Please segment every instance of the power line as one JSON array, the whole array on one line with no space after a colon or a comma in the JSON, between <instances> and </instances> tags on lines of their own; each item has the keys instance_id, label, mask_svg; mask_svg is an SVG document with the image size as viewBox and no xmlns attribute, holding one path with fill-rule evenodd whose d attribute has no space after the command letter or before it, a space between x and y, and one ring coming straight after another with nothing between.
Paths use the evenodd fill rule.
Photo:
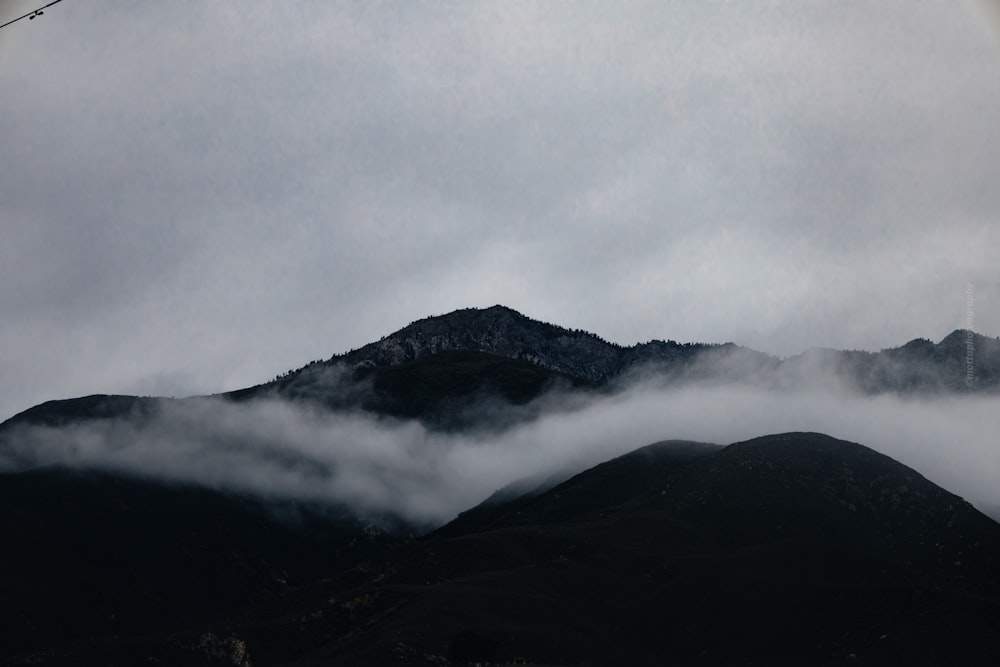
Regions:
<instances>
[{"instance_id":1,"label":"power line","mask_svg":"<svg viewBox=\"0 0 1000 667\"><path fill-rule=\"evenodd\" d=\"M60 2L63 0L55 0L31 12L0 25L0 29L4 28L23 19L27 18L31 20L44 14L44 10Z\"/></svg>"}]
</instances>

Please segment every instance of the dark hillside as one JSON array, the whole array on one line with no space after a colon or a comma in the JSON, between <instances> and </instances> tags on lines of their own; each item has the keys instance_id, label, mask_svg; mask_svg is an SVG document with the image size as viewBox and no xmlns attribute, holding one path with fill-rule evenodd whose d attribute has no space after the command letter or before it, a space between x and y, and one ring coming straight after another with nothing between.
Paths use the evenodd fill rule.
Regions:
<instances>
[{"instance_id":1,"label":"dark hillside","mask_svg":"<svg viewBox=\"0 0 1000 667\"><path fill-rule=\"evenodd\" d=\"M7 428L19 425L37 425L51 427L57 427L90 420L119 418L127 416L139 416L153 414L160 402L168 399L119 395L106 395L98 394L78 398L48 401L23 411L0 425Z\"/></svg>"},{"instance_id":2,"label":"dark hillside","mask_svg":"<svg viewBox=\"0 0 1000 667\"><path fill-rule=\"evenodd\" d=\"M451 350L473 350L524 361L592 382L600 382L608 379L618 366L620 347L603 340L594 334L533 320L509 308L498 305L484 309L462 309L445 315L422 319L376 342L332 359L354 365L361 364L388 366L417 360L439 352Z\"/></svg>"},{"instance_id":3,"label":"dark hillside","mask_svg":"<svg viewBox=\"0 0 1000 667\"><path fill-rule=\"evenodd\" d=\"M289 503L278 504L182 485L167 485L103 474L52 469L0 476L0 531L4 546L0 564L0 657L108 636L134 636L192 626L227 611L261 601L291 587L355 563L391 540L352 519L346 512Z\"/></svg>"},{"instance_id":4,"label":"dark hillside","mask_svg":"<svg viewBox=\"0 0 1000 667\"><path fill-rule=\"evenodd\" d=\"M87 641L24 656L50 664L95 663L112 655L171 664L239 664L464 665L478 662L575 665L941 665L994 665L1000 657L1000 526L906 466L862 446L813 433L787 433L722 447L679 441L660 442L595 467L550 488L546 481L525 483L526 495L505 500L503 493L427 537L376 550L348 547L325 529L332 551L318 548L299 532L283 533L254 511L183 510L185 500L169 502L185 519L178 524L154 497L144 515L161 531L128 519L131 503L115 500L114 485L89 495L107 500L80 503L88 517L110 511L118 528L96 526L102 540L87 542L91 527L49 533L36 526L43 515L86 523L75 509L31 514L24 504L4 511L7 530L38 562L16 561L31 577L4 583L35 616L29 622L12 612L8 642L38 641L40 623L65 623ZM147 634L128 634L109 625L138 608L144 610ZM298 588L275 579L275 564L290 562L303 573ZM219 616L203 598L256 601ZM190 617L170 605L189 605L206 613ZM146 582L170 583L166 592ZM321 570L324 578L309 583L310 576ZM181 575L197 565L190 580Z\"/></svg>"},{"instance_id":5,"label":"dark hillside","mask_svg":"<svg viewBox=\"0 0 1000 667\"><path fill-rule=\"evenodd\" d=\"M333 409L362 409L373 414L405 419L417 419L431 428L449 430L505 426L537 415L539 407L528 404L552 390L583 390L596 388L593 383L524 361L476 351L452 350L433 354L427 357L390 366L362 365L342 371L336 391L325 390L322 371L300 373L279 383L275 393L283 397L318 401Z\"/></svg>"},{"instance_id":6,"label":"dark hillside","mask_svg":"<svg viewBox=\"0 0 1000 667\"><path fill-rule=\"evenodd\" d=\"M549 489L543 494L529 493L499 504L488 501L466 512L433 533L432 537L442 537L473 533L496 528L534 524L557 524L589 511L616 506L663 484L664 479L686 464L723 449L720 445L677 440L659 442L614 459L577 475Z\"/></svg>"},{"instance_id":7,"label":"dark hillside","mask_svg":"<svg viewBox=\"0 0 1000 667\"><path fill-rule=\"evenodd\" d=\"M473 511L428 538L387 553L369 575L371 583L339 589L333 580L322 594L352 604L348 617L306 605L324 619L321 644L297 646L301 659L343 661L354 664L435 664L468 643L478 647L478 659L523 657L534 663L686 665L768 664L991 665L1000 655L995 629L1000 617L1000 526L910 469L864 447L816 434L769 436L715 451L710 446L666 443L641 450L589 470L541 494L486 515ZM270 660L267 647L253 644L254 626L243 628L251 650ZM281 637L284 625L275 619L266 624L267 632Z\"/></svg>"}]
</instances>

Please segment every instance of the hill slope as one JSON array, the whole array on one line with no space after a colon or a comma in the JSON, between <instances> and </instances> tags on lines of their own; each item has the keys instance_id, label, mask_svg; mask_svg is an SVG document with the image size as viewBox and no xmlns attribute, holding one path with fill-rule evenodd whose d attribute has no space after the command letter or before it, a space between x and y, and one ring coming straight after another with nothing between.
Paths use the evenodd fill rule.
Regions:
<instances>
[{"instance_id":1,"label":"hill slope","mask_svg":"<svg viewBox=\"0 0 1000 667\"><path fill-rule=\"evenodd\" d=\"M290 664L455 664L519 658L535 664L729 665L734 664L993 665L1000 656L995 630L1000 619L1000 526L907 467L862 446L811 433L787 433L721 447L674 441L653 445L588 470L544 492L514 499L485 513L480 507L424 539L388 550L376 558L211 630L239 637L256 661Z\"/></svg>"},{"instance_id":2,"label":"hill slope","mask_svg":"<svg viewBox=\"0 0 1000 667\"><path fill-rule=\"evenodd\" d=\"M291 503L271 503L184 485L168 485L132 478L59 469L45 469L19 474L0 474L0 531L5 547L0 566L0 657L78 642L96 642L100 637L154 635L208 621L229 610L241 608L357 562L393 540L386 535L368 530L348 515L327 508Z\"/></svg>"}]
</instances>

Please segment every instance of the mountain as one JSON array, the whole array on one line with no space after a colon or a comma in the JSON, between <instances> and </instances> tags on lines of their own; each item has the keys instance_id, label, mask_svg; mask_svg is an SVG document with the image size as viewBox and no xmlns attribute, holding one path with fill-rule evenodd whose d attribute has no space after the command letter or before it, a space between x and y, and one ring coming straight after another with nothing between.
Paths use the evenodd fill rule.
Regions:
<instances>
[{"instance_id":1,"label":"mountain","mask_svg":"<svg viewBox=\"0 0 1000 667\"><path fill-rule=\"evenodd\" d=\"M814 433L785 433L724 446L666 440L594 467L552 487L480 506L423 538L391 546L356 565L212 623L166 637L146 636L129 645L111 637L60 653L69 664L112 654L163 663L417 665L511 664L608 665L803 665L993 665L1000 656L1000 525L909 468L866 447Z\"/></svg>"},{"instance_id":2,"label":"mountain","mask_svg":"<svg viewBox=\"0 0 1000 667\"><path fill-rule=\"evenodd\" d=\"M535 365L593 382L606 382L618 369L620 347L588 332L571 330L533 320L509 308L499 305L484 309L463 309L441 316L421 319L378 341L342 355L335 356L331 361L345 363L351 366L390 366L425 358L436 353L451 350L474 350L512 359L527 361Z\"/></svg>"},{"instance_id":3,"label":"mountain","mask_svg":"<svg viewBox=\"0 0 1000 667\"><path fill-rule=\"evenodd\" d=\"M228 393L225 397L239 401L272 398L317 404L332 410L362 410L375 415L400 419L416 419L437 430L465 430L482 426L497 428L537 416L538 409L531 402L552 390L583 391L596 389L598 385L591 381L521 359L508 358L480 350L450 349L387 365L378 365L360 362L349 364L341 360L323 364L313 364L268 384Z\"/></svg>"},{"instance_id":4,"label":"mountain","mask_svg":"<svg viewBox=\"0 0 1000 667\"><path fill-rule=\"evenodd\" d=\"M860 351L814 350L784 361L782 365L789 379L801 379L808 376L833 378L851 387L870 393L896 392L904 394L966 392L996 393L1000 388L1000 339L986 337L967 330L956 330L936 344L927 339L914 339L899 347L886 349L876 353Z\"/></svg>"},{"instance_id":5,"label":"mountain","mask_svg":"<svg viewBox=\"0 0 1000 667\"><path fill-rule=\"evenodd\" d=\"M314 608L324 633L320 644L301 647L303 659L378 665L407 655L415 664L432 664L440 657L504 661L520 657L533 664L964 664L993 664L1000 653L995 627L1000 618L1000 526L912 470L863 446L812 433L787 433L722 447L677 441L662 442L592 468L539 495L513 500L485 516L477 509L422 540L396 548L371 575L378 582L341 590L323 588L338 602ZM353 604L351 617L336 614L339 608ZM265 645L248 649L270 659ZM248 643L258 628L245 628Z\"/></svg>"},{"instance_id":6,"label":"mountain","mask_svg":"<svg viewBox=\"0 0 1000 667\"><path fill-rule=\"evenodd\" d=\"M958 330L937 344L923 338L879 352L816 350L783 361L730 343L711 345L656 341L625 347L496 307L422 319L370 345L283 374L270 382L210 397L180 399L99 395L42 403L0 424L0 531L8 548L0 556L0 664L464 664L522 660L523 664L995 664L1000 652L994 630L1000 620L1000 526L909 468L864 447L812 433L787 433L728 445L666 440L584 471L542 472L504 487L445 525L417 539L414 524L337 501L303 503L275 493L258 496L148 477L169 461L130 445L151 432L206 454L250 451L256 458L194 457L196 461L281 461L255 470L295 471L290 478L327 486L360 484L337 467L354 457L376 469L388 462L367 453L396 451L353 434L407 432L418 443L401 458L415 475L462 472L439 457L441 442L486 443L501 430L556 410L581 409L643 384L743 383L759 389L841 386L871 393L994 395L1000 385L1000 341ZM130 466L55 469L34 455L39 442L57 452L128 449ZM344 459L309 459L281 438L297 431L307 450L342 445ZM261 435L240 420L267 406L281 410L277 427ZM333 443L324 431L341 422L366 425ZM401 492L410 480L392 468L387 492ZM302 434L298 420L323 415Z\"/></svg>"},{"instance_id":7,"label":"mountain","mask_svg":"<svg viewBox=\"0 0 1000 667\"><path fill-rule=\"evenodd\" d=\"M651 365L659 365L658 371L684 375L703 355L709 355L708 360L722 365L731 357L739 358L740 366L767 368L777 360L769 356L728 343L724 344L680 343L656 340L628 347L608 342L593 333L569 329L535 320L504 306L497 305L486 309L462 309L445 315L419 320L377 342L332 358L327 363L377 367L392 366L425 358L448 350L472 350L523 361L595 384L604 384L628 374L630 370ZM736 370L737 363L730 363L729 372Z\"/></svg>"},{"instance_id":8,"label":"mountain","mask_svg":"<svg viewBox=\"0 0 1000 667\"><path fill-rule=\"evenodd\" d=\"M449 365L482 357L471 363L482 364L500 358L508 361L504 373L525 375L530 371L546 381L534 383L530 391L518 393L522 399L532 400L555 385L581 387L614 386L616 382L631 380L638 371L660 375L667 380L747 378L757 372L774 369L778 359L729 343L719 345L655 340L626 348L606 341L596 335L534 320L499 304L486 309L465 309L417 321L378 341L283 374L273 381L227 394L236 399L270 396L318 401L330 407L365 406L378 412L384 404L363 381L373 377L377 382L389 374L384 369L426 369L428 365L447 375L458 376L464 372ZM435 404L441 397L484 396L480 386L463 388L449 382L435 383L425 400ZM390 405L396 401L388 380L382 387L388 389ZM486 392L491 398L511 398L502 392Z\"/></svg>"},{"instance_id":9,"label":"mountain","mask_svg":"<svg viewBox=\"0 0 1000 667\"><path fill-rule=\"evenodd\" d=\"M613 392L639 379L668 384L697 381L748 383L765 388L815 386L836 386L872 393L995 393L1000 391L1000 340L958 329L937 344L923 338L877 352L815 350L783 360L732 343L710 344L655 340L627 347L608 342L594 334L536 321L500 304L485 309L465 309L416 321L378 341L286 373L269 382L219 395L233 401L275 398L319 405L331 410L362 410L388 418L415 419L436 430L467 429L485 425L481 405L490 404L491 428L501 427L533 418L538 412L531 402L554 390ZM9 422L53 425L67 420L108 418L154 410L158 399L122 396L92 396L44 403L17 415Z\"/></svg>"},{"instance_id":10,"label":"mountain","mask_svg":"<svg viewBox=\"0 0 1000 667\"><path fill-rule=\"evenodd\" d=\"M302 395L301 387L314 386L330 369L391 368L424 360L449 351L479 352L531 364L592 385L613 387L640 378L654 378L662 382L706 381L747 382L766 387L832 384L871 393L960 392L1000 392L1000 340L964 330L954 331L937 344L925 339L916 339L901 346L874 352L818 349L783 360L732 343L710 344L655 340L626 347L609 342L591 333L537 321L499 304L485 309L464 309L419 320L378 341L288 373L270 383L243 391L255 395L268 392L293 396Z\"/></svg>"}]
</instances>

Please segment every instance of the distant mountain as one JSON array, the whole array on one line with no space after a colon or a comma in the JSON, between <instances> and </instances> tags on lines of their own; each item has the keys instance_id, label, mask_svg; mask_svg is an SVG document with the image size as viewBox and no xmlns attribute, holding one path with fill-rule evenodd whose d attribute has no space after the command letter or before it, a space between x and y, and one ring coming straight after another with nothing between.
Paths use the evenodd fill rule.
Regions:
<instances>
[{"instance_id":1,"label":"distant mountain","mask_svg":"<svg viewBox=\"0 0 1000 667\"><path fill-rule=\"evenodd\" d=\"M787 382L809 378L834 378L847 385L870 393L894 392L899 393L925 393L970 392L995 393L1000 390L1000 339L986 337L967 330L956 330L936 344L926 339L915 339L897 348L889 348L876 353L859 351L816 350L788 359L781 364Z\"/></svg>"},{"instance_id":2,"label":"distant mountain","mask_svg":"<svg viewBox=\"0 0 1000 667\"><path fill-rule=\"evenodd\" d=\"M593 333L569 329L531 319L507 307L499 305L483 309L463 309L445 315L422 319L374 343L330 359L328 363L345 363L351 366L390 366L420 359L448 350L473 350L524 361L596 384L606 383L622 376L634 368L657 364L660 372L668 371L682 374L703 355L711 355L711 361L724 365L729 356L739 357L741 366L767 368L777 360L772 357L728 343L724 344L680 343L656 340L628 347L608 342ZM737 364L731 362L729 371L735 371Z\"/></svg>"},{"instance_id":3,"label":"distant mountain","mask_svg":"<svg viewBox=\"0 0 1000 667\"><path fill-rule=\"evenodd\" d=\"M437 353L452 350L473 350L527 362L571 376L594 382L606 381L619 370L621 348L591 333L569 329L531 319L509 308L498 305L484 309L463 309L441 316L419 320L390 335L356 350L332 358L330 362L342 362L352 366L390 366L422 359Z\"/></svg>"},{"instance_id":4,"label":"distant mountain","mask_svg":"<svg viewBox=\"0 0 1000 667\"><path fill-rule=\"evenodd\" d=\"M865 447L813 433L786 433L723 446L676 441L658 443L594 467L542 492L535 491L474 509L427 537L392 547L372 558L234 616L168 638L144 637L129 645L113 638L62 653L70 663L110 655L188 663L247 660L245 664L458 665L476 664L643 665L839 665L994 665L1000 657L1000 526L911 469Z\"/></svg>"},{"instance_id":5,"label":"distant mountain","mask_svg":"<svg viewBox=\"0 0 1000 667\"><path fill-rule=\"evenodd\" d=\"M657 379L663 382L705 381L748 382L769 387L835 383L871 393L892 392L1000 392L1000 340L958 329L937 344L923 338L877 352L816 350L784 360L731 343L711 344L655 340L627 347L608 342L594 334L536 321L500 304L486 309L465 309L417 321L380 340L322 362L316 362L267 384L246 391L288 393L331 368L385 368L416 362L450 351L474 351L528 363L598 386L626 383L640 377Z\"/></svg>"},{"instance_id":6,"label":"distant mountain","mask_svg":"<svg viewBox=\"0 0 1000 667\"><path fill-rule=\"evenodd\" d=\"M465 429L483 425L488 412L494 428L537 416L533 401L554 389L613 391L640 378L666 384L699 381L750 383L762 387L836 386L871 393L1000 392L1000 340L958 329L937 344L923 338L877 352L816 350L784 360L730 343L710 344L654 340L628 347L607 342L594 334L540 322L500 305L482 309L465 309L419 320L374 343L288 372L272 381L219 395L238 402L269 397L309 402L335 410L361 409L376 415L422 421L434 429ZM155 410L158 399L118 396L93 396L65 401L49 401L17 415L12 422L50 424L66 420L104 418ZM489 403L489 412L477 409Z\"/></svg>"}]
</instances>

